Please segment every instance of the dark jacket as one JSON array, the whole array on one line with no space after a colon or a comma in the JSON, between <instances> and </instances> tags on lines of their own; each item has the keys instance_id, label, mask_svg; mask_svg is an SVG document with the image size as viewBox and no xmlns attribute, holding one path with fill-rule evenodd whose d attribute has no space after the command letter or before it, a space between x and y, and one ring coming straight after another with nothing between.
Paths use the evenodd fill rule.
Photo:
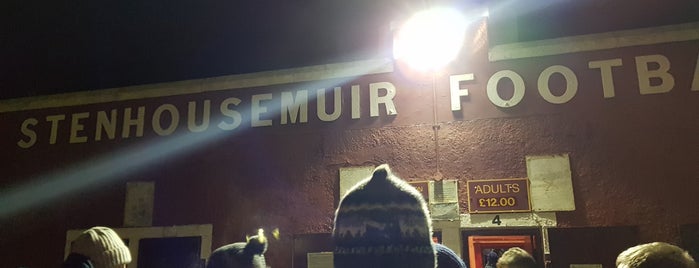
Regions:
<instances>
[{"instance_id":1,"label":"dark jacket","mask_svg":"<svg viewBox=\"0 0 699 268\"><path fill-rule=\"evenodd\" d=\"M94 268L94 267L91 262L86 256L79 254L75 253L71 253L66 259L63 263L61 267L64 268Z\"/></svg>"}]
</instances>

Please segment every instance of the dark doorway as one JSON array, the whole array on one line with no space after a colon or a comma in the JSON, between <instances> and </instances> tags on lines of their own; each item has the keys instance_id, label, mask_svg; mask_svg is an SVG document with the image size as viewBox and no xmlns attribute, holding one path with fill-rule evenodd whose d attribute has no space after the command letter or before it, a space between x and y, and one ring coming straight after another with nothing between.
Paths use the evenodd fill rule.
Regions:
<instances>
[{"instance_id":1,"label":"dark doorway","mask_svg":"<svg viewBox=\"0 0 699 268\"><path fill-rule=\"evenodd\" d=\"M600 264L604 267L615 267L616 256L624 250L639 243L638 229L634 226L622 226L620 227L591 227L569 228L552 228L548 229L550 256L550 268L568 268L572 264Z\"/></svg>"},{"instance_id":2,"label":"dark doorway","mask_svg":"<svg viewBox=\"0 0 699 268\"><path fill-rule=\"evenodd\" d=\"M688 251L695 260L699 260L699 224L686 224L680 226L681 243L681 247Z\"/></svg>"},{"instance_id":3,"label":"dark doorway","mask_svg":"<svg viewBox=\"0 0 699 268\"><path fill-rule=\"evenodd\" d=\"M156 238L146 238L139 240L138 263L138 267L149 268L204 268L205 260L201 259L200 255L201 249L201 237L197 236L193 237L178 237Z\"/></svg>"},{"instance_id":4,"label":"dark doorway","mask_svg":"<svg viewBox=\"0 0 699 268\"><path fill-rule=\"evenodd\" d=\"M293 237L293 244L292 267L295 268L304 268L308 267L308 263L307 254L314 252L332 252L334 249L334 244L331 233L318 233L316 234L295 234Z\"/></svg>"}]
</instances>

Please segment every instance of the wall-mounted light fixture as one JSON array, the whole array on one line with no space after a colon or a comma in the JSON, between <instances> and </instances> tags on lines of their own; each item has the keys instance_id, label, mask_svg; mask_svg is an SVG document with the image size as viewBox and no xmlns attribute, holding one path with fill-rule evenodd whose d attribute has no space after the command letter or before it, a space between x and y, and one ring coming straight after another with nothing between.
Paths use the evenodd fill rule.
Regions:
<instances>
[{"instance_id":1,"label":"wall-mounted light fixture","mask_svg":"<svg viewBox=\"0 0 699 268\"><path fill-rule=\"evenodd\" d=\"M393 56L395 60L404 62L414 69L423 72L433 72L439 70L455 59L461 49L462 45L464 41L467 22L461 13L455 9L443 7L435 7L417 13L412 16L402 25L397 29L397 33L394 37L393 48Z\"/></svg>"},{"instance_id":2,"label":"wall-mounted light fixture","mask_svg":"<svg viewBox=\"0 0 699 268\"><path fill-rule=\"evenodd\" d=\"M457 57L464 43L467 22L462 13L454 9L445 7L432 7L432 8L416 13L397 29L393 42L393 57L396 62L409 68L411 72L421 75L431 75L432 98L433 104L433 121L435 160L435 180L442 180L440 165L438 131L440 127L438 123L437 108L436 79L439 71L446 66Z\"/></svg>"}]
</instances>

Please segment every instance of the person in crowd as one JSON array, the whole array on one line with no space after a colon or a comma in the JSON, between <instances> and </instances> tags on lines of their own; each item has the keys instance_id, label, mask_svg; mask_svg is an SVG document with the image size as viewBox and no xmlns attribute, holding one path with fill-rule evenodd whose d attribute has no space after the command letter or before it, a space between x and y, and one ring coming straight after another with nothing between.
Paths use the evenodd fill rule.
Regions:
<instances>
[{"instance_id":1,"label":"person in crowd","mask_svg":"<svg viewBox=\"0 0 699 268\"><path fill-rule=\"evenodd\" d=\"M131 255L128 248L123 241L115 231L107 227L95 226L81 233L75 240L71 242L70 253L64 262L62 267L67 268L125 268L131 261Z\"/></svg>"},{"instance_id":2,"label":"person in crowd","mask_svg":"<svg viewBox=\"0 0 699 268\"><path fill-rule=\"evenodd\" d=\"M436 268L436 256L435 249L432 244L432 230L431 221L425 200L421 194L413 187L392 173L388 165L384 164L377 167L373 172L372 176L357 183L342 197L335 215L332 237L335 244L333 254L333 263L335 268L371 268L376 267L386 268L390 267L413 268Z\"/></svg>"},{"instance_id":3,"label":"person in crowd","mask_svg":"<svg viewBox=\"0 0 699 268\"><path fill-rule=\"evenodd\" d=\"M496 268L496 265L498 260L500 256L498 254L495 250L496 249L491 249L486 256L486 263L484 267L485 268Z\"/></svg>"},{"instance_id":4,"label":"person in crowd","mask_svg":"<svg viewBox=\"0 0 699 268\"><path fill-rule=\"evenodd\" d=\"M257 235L247 238L247 242L238 242L222 246L215 250L211 255L207 263L206 268L266 268L266 261L264 255L267 249L268 244L268 240L264 233L264 229L259 229Z\"/></svg>"},{"instance_id":5,"label":"person in crowd","mask_svg":"<svg viewBox=\"0 0 699 268\"><path fill-rule=\"evenodd\" d=\"M61 267L64 268L94 268L91 261L86 256L76 253L70 253L66 259L63 263Z\"/></svg>"},{"instance_id":6,"label":"person in crowd","mask_svg":"<svg viewBox=\"0 0 699 268\"><path fill-rule=\"evenodd\" d=\"M496 264L496 268L537 268L535 260L528 252L521 248L517 247L512 247L503 253L499 258Z\"/></svg>"},{"instance_id":7,"label":"person in crowd","mask_svg":"<svg viewBox=\"0 0 699 268\"><path fill-rule=\"evenodd\" d=\"M464 262L454 251L447 247L439 243L435 243L434 246L436 252L437 260L437 268L468 268Z\"/></svg>"},{"instance_id":8,"label":"person in crowd","mask_svg":"<svg viewBox=\"0 0 699 268\"><path fill-rule=\"evenodd\" d=\"M616 260L616 267L619 268L696 268L697 264L687 251L684 250L677 246L662 242L653 242L635 246L627 249L619 254Z\"/></svg>"}]
</instances>

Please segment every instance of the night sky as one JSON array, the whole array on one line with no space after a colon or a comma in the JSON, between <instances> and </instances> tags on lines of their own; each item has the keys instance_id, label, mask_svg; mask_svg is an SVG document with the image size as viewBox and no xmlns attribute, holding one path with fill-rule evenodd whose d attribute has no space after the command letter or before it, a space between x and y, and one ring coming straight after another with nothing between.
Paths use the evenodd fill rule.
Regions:
<instances>
[{"instance_id":1,"label":"night sky","mask_svg":"<svg viewBox=\"0 0 699 268\"><path fill-rule=\"evenodd\" d=\"M390 56L390 22L424 6L424 1L343 0L315 0L193 1L171 0L109 1L61 1L11 0L0 3L0 95L2 99L116 87L210 77Z\"/></svg>"},{"instance_id":2,"label":"night sky","mask_svg":"<svg viewBox=\"0 0 699 268\"><path fill-rule=\"evenodd\" d=\"M554 0L529 1L505 0L191 0L139 0L135 1L75 0L38 1L34 0L0 0L0 99L24 97L220 76L391 56L391 22L395 24L430 5L445 5L464 10L470 5L495 1L496 10L520 10L517 22L521 41L526 41L614 30L620 30L699 21L699 0L645 1L620 15L617 11L630 1L588 0L584 1ZM597 14L595 21L577 14ZM495 35L490 42L497 43Z\"/></svg>"}]
</instances>

